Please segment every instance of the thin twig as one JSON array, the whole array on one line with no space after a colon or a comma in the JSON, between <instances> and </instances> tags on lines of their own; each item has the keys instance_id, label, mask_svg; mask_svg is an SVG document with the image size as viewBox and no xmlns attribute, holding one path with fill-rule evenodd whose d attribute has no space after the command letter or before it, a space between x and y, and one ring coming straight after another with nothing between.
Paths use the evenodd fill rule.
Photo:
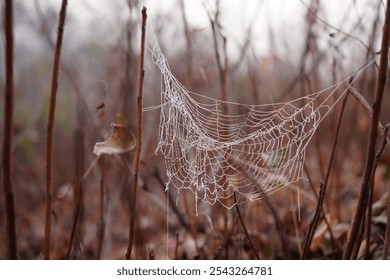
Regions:
<instances>
[{"instance_id":1,"label":"thin twig","mask_svg":"<svg viewBox=\"0 0 390 280\"><path fill-rule=\"evenodd\" d=\"M382 38L381 51L379 69L375 90L374 102L372 108L372 115L370 129L370 134L365 166L360 194L358 203L352 225L351 231L343 255L343 259L350 259L355 246L358 246L357 241L358 235L361 225L368 203L367 199L371 184L372 179L374 176L373 171L373 167L375 159L375 150L377 139L377 135L379 120L379 116L382 104L384 90L386 82L388 63L388 59L390 35L390 0L387 0L386 12Z\"/></svg>"},{"instance_id":2,"label":"thin twig","mask_svg":"<svg viewBox=\"0 0 390 280\"><path fill-rule=\"evenodd\" d=\"M371 117L372 113L372 109L369 104L362 95L362 94L353 87L351 86L349 89L351 93L356 99L365 109L370 115ZM385 128L381 122L379 122L378 125L378 131L384 131ZM390 140L388 136L386 135L387 146L390 150Z\"/></svg>"},{"instance_id":3,"label":"thin twig","mask_svg":"<svg viewBox=\"0 0 390 280\"><path fill-rule=\"evenodd\" d=\"M306 257L309 249L314 235L315 229L318 223L318 220L322 211L322 208L325 195L325 183L321 182L320 186L319 197L316 210L312 220L309 226L308 233L306 237L303 252L301 258L302 260L307 258Z\"/></svg>"},{"instance_id":4,"label":"thin twig","mask_svg":"<svg viewBox=\"0 0 390 280\"><path fill-rule=\"evenodd\" d=\"M386 214L387 212L387 220L385 233L385 237L383 253L383 260L387 260L388 259L390 244L390 202L388 202L387 205Z\"/></svg>"},{"instance_id":5,"label":"thin twig","mask_svg":"<svg viewBox=\"0 0 390 280\"><path fill-rule=\"evenodd\" d=\"M76 192L76 199L74 213L73 222L71 230L70 239L66 256L66 259L70 260L73 247L74 241L76 234L77 227L80 215L82 202L81 204L82 198L82 190L81 181L77 181L75 186Z\"/></svg>"},{"instance_id":6,"label":"thin twig","mask_svg":"<svg viewBox=\"0 0 390 280\"><path fill-rule=\"evenodd\" d=\"M70 241L68 245L68 249L66 259L70 259L73 248L75 243L80 243L80 232L81 224L83 215L84 205L84 193L82 177L82 172L84 169L85 148L84 147L84 133L82 127L84 123L83 119L80 113L80 108L78 108L79 127L76 132L75 141L75 180L73 186L75 197L74 207L73 214L73 222L70 237ZM76 236L79 237L79 240L74 241Z\"/></svg>"},{"instance_id":7,"label":"thin twig","mask_svg":"<svg viewBox=\"0 0 390 280\"><path fill-rule=\"evenodd\" d=\"M370 253L371 233L371 224L372 214L373 198L374 184L372 184L369 192L368 203L367 211L366 216L366 221L365 219L366 225L365 224L366 230L366 237L365 235L366 245L364 259L370 259Z\"/></svg>"},{"instance_id":8,"label":"thin twig","mask_svg":"<svg viewBox=\"0 0 390 280\"><path fill-rule=\"evenodd\" d=\"M149 247L149 260L155 260L155 253L153 248Z\"/></svg>"},{"instance_id":9,"label":"thin twig","mask_svg":"<svg viewBox=\"0 0 390 280\"><path fill-rule=\"evenodd\" d=\"M141 55L140 60L138 94L137 101L137 113L138 118L137 127L137 142L135 158L134 179L133 192L133 196L131 206L130 220L129 231L128 246L126 256L127 261L131 258L131 254L132 250L135 233L136 202L138 185L138 180L140 169L140 163L141 151L143 128L142 101L143 95L143 85L145 73L144 66L145 42L146 25L147 15L146 10L147 12L145 5L142 10L142 23L141 30L142 28L141 39Z\"/></svg>"},{"instance_id":10,"label":"thin twig","mask_svg":"<svg viewBox=\"0 0 390 280\"><path fill-rule=\"evenodd\" d=\"M363 221L362 219L361 224L357 237L356 245L357 244L353 249L351 257L352 260L356 260L358 258L360 247L360 245L363 239L365 229L366 215L363 215Z\"/></svg>"},{"instance_id":11,"label":"thin twig","mask_svg":"<svg viewBox=\"0 0 390 280\"><path fill-rule=\"evenodd\" d=\"M98 243L97 258L101 260L103 244L105 233L105 184L105 180L106 166L105 162L106 160L104 155L103 155L100 161L101 161L101 176L99 184L100 186L100 217L99 228Z\"/></svg>"},{"instance_id":12,"label":"thin twig","mask_svg":"<svg viewBox=\"0 0 390 280\"><path fill-rule=\"evenodd\" d=\"M59 71L61 51L63 36L66 14L67 0L63 0L59 16L57 39L54 56L52 77L51 84L51 89L49 111L47 128L46 141L46 202L45 231L44 259L50 259L51 239L51 226L52 204L52 188L53 182L52 165L53 155L52 157L53 147L53 135L55 112L56 97L57 93Z\"/></svg>"},{"instance_id":13,"label":"thin twig","mask_svg":"<svg viewBox=\"0 0 390 280\"><path fill-rule=\"evenodd\" d=\"M320 191L320 195L318 201L317 209L309 228L307 236L305 241L304 250L302 254L302 259L305 259L309 248L310 248L311 243L318 223L318 219L323 208L323 203L333 164L336 150L338 144L338 140L341 124L343 117L347 101L349 94L349 90L343 100L342 107L339 116L338 120L334 139L334 143L332 149L330 158L328 164L325 178L324 182L321 182ZM330 231L330 226L328 223L328 227ZM324 215L325 218L325 212Z\"/></svg>"},{"instance_id":14,"label":"thin twig","mask_svg":"<svg viewBox=\"0 0 390 280\"><path fill-rule=\"evenodd\" d=\"M263 199L267 206L270 210L275 222L276 229L282 244L283 254L285 258L286 259L290 259L289 252L289 245L286 237L283 231L282 221L278 215L276 210L263 191L262 187L258 186L258 189L262 194ZM236 169L237 167L249 181L254 185L258 185L259 184L250 178L252 177L239 165L236 165ZM234 164L232 160L231 159L227 159L229 164L232 165ZM235 193L234 196L236 196Z\"/></svg>"},{"instance_id":15,"label":"thin twig","mask_svg":"<svg viewBox=\"0 0 390 280\"><path fill-rule=\"evenodd\" d=\"M278 215L276 210L272 203L268 198L267 196L264 196L263 200L267 206L270 210L275 223L276 230L279 236L281 242L283 254L284 259L290 259L289 248L289 244L284 232L283 227L283 223Z\"/></svg>"},{"instance_id":16,"label":"thin twig","mask_svg":"<svg viewBox=\"0 0 390 280\"><path fill-rule=\"evenodd\" d=\"M175 257L174 259L177 260L179 259L178 255L179 241L180 241L179 238L180 236L178 232L176 232L176 244L174 253Z\"/></svg>"},{"instance_id":17,"label":"thin twig","mask_svg":"<svg viewBox=\"0 0 390 280\"><path fill-rule=\"evenodd\" d=\"M14 49L13 26L13 0L6 0L4 9L5 27L4 25L5 33L5 92L4 113L4 132L2 156L3 185L5 197L6 212L7 220L8 248L8 259L17 259L17 240L16 236L14 194L12 184L12 142L13 120L13 82L14 78L13 67Z\"/></svg>"},{"instance_id":18,"label":"thin twig","mask_svg":"<svg viewBox=\"0 0 390 280\"><path fill-rule=\"evenodd\" d=\"M323 218L326 225L328 229L332 244L333 255L334 253L334 256L336 252L336 248L339 249L341 248L340 245L334 237L330 224L327 217L325 213L325 207L323 207L322 210ZM314 195L318 202L319 196L316 192L311 178L310 179L310 174L306 165L307 164L304 164L304 168L309 182L309 185Z\"/></svg>"},{"instance_id":19,"label":"thin twig","mask_svg":"<svg viewBox=\"0 0 390 280\"><path fill-rule=\"evenodd\" d=\"M361 44L364 48L369 49L369 47L360 39L359 38L349 34L345 32L339 28L331 24L325 20L321 18L317 15L317 10L313 11L303 0L299 1L306 7L313 17L314 17L319 21L330 28L342 34L348 38L355 40Z\"/></svg>"},{"instance_id":20,"label":"thin twig","mask_svg":"<svg viewBox=\"0 0 390 280\"><path fill-rule=\"evenodd\" d=\"M374 178L373 178L370 191L369 194L369 203L367 211L366 230L366 246L365 259L369 259L370 257L370 250L371 226L372 212L373 200L373 196L375 183ZM375 174L377 168L387 143L387 136L389 128L389 125L387 125L383 133L383 140L381 145L378 151L375 156L375 160L373 170L373 174Z\"/></svg>"},{"instance_id":21,"label":"thin twig","mask_svg":"<svg viewBox=\"0 0 390 280\"><path fill-rule=\"evenodd\" d=\"M366 218L366 242L365 259L369 259L370 258L371 228L372 211L373 201L373 196L375 184L375 178L372 178L371 188L370 188L368 200L368 204ZM387 142L387 133L389 128L390 127L386 126L383 139L381 146L375 156L375 160L373 169L373 173L374 175L379 164L379 161L382 155Z\"/></svg>"},{"instance_id":22,"label":"thin twig","mask_svg":"<svg viewBox=\"0 0 390 280\"><path fill-rule=\"evenodd\" d=\"M158 169L156 168L153 173L153 175L156 179L164 192L168 199L169 206L167 207L170 207L176 215L180 223L187 231L191 231L190 225L189 225L180 211L177 206L174 200L170 194L170 192L166 191L165 186L165 184L160 174Z\"/></svg>"},{"instance_id":23,"label":"thin twig","mask_svg":"<svg viewBox=\"0 0 390 280\"><path fill-rule=\"evenodd\" d=\"M187 71L188 79L187 77L188 83L188 88L192 88L193 80L193 73L192 68L193 60L192 49L192 45L190 35L190 30L185 10L184 0L179 1L181 13L184 30L183 29L186 42L186 57Z\"/></svg>"},{"instance_id":24,"label":"thin twig","mask_svg":"<svg viewBox=\"0 0 390 280\"><path fill-rule=\"evenodd\" d=\"M224 62L222 63L221 55L219 50L219 46L218 42L217 35L216 25L218 25L219 16L220 12L220 0L217 0L217 6L216 11L213 19L209 12L208 15L212 30L212 36L213 38L215 55L217 63L219 74L221 90L221 100L226 102L227 98L227 63L226 42L226 38L221 34L223 42L223 48ZM223 103L223 113L227 113L226 103Z\"/></svg>"},{"instance_id":25,"label":"thin twig","mask_svg":"<svg viewBox=\"0 0 390 280\"><path fill-rule=\"evenodd\" d=\"M241 225L244 231L245 235L248 240L253 251L255 255L258 260L261 260L261 258L251 239L246 227L245 223L244 222L240 211L239 206L237 203L236 193L234 192L233 194L234 202L237 214Z\"/></svg>"}]
</instances>

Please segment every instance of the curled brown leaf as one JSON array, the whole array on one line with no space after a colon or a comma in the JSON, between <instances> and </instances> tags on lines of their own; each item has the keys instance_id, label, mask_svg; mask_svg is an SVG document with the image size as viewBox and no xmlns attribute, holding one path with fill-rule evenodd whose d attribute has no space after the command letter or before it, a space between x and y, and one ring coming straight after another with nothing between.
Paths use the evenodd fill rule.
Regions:
<instances>
[{"instance_id":1,"label":"curled brown leaf","mask_svg":"<svg viewBox=\"0 0 390 280\"><path fill-rule=\"evenodd\" d=\"M98 156L105 154L110 154L108 155L117 154L121 154L130 151L134 149L136 145L136 139L133 133L124 126L120 124L114 124L114 123L110 125L114 128L112 132L108 139L103 142L98 142L95 144L93 153Z\"/></svg>"}]
</instances>

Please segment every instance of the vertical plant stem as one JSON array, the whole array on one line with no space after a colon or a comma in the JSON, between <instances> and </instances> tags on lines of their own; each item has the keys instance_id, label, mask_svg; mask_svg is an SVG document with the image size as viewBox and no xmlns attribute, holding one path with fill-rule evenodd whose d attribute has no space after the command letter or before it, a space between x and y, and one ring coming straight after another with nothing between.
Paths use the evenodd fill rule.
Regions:
<instances>
[{"instance_id":1,"label":"vertical plant stem","mask_svg":"<svg viewBox=\"0 0 390 280\"><path fill-rule=\"evenodd\" d=\"M322 211L322 208L325 195L325 183L321 182L320 186L319 197L316 210L312 220L309 226L308 232L306 237L302 254L301 258L302 260L306 259L307 254L315 232L316 227L318 223L319 218Z\"/></svg>"},{"instance_id":2,"label":"vertical plant stem","mask_svg":"<svg viewBox=\"0 0 390 280\"><path fill-rule=\"evenodd\" d=\"M269 200L267 196L264 196L263 201L264 199L264 202L270 210L270 211L275 223L276 230L279 236L281 243L283 254L284 259L290 259L290 253L289 244L286 236L285 235L284 230L283 223L278 215L277 211L270 200Z\"/></svg>"},{"instance_id":3,"label":"vertical plant stem","mask_svg":"<svg viewBox=\"0 0 390 280\"><path fill-rule=\"evenodd\" d=\"M234 199L234 205L236 209L237 214L239 219L239 221L244 231L245 235L249 242L253 252L258 260L261 260L261 258L251 239L248 231L242 217L241 212L237 203L236 193L234 191L233 195Z\"/></svg>"},{"instance_id":4,"label":"vertical plant stem","mask_svg":"<svg viewBox=\"0 0 390 280\"><path fill-rule=\"evenodd\" d=\"M167 197L170 209L174 210L173 211L176 215L182 227L183 226L187 231L191 231L191 226L187 222L183 215L178 208L176 204L175 200L170 194L170 193L165 190L166 186L165 187L165 183L161 177L157 168L154 170L153 175L158 182L162 189L164 193Z\"/></svg>"},{"instance_id":5,"label":"vertical plant stem","mask_svg":"<svg viewBox=\"0 0 390 280\"><path fill-rule=\"evenodd\" d=\"M142 102L143 94L143 85L145 73L144 66L145 42L146 31L147 11L145 5L142 10L141 43L141 55L140 60L138 93L137 102L137 143L135 157L134 179L133 192L133 196L131 205L130 222L129 229L128 246L126 256L127 261L131 258L131 254L132 250L135 233L136 204L137 198L138 180L140 169L140 161L142 140L143 128Z\"/></svg>"},{"instance_id":6,"label":"vertical plant stem","mask_svg":"<svg viewBox=\"0 0 390 280\"><path fill-rule=\"evenodd\" d=\"M387 216L387 220L385 233L385 237L383 253L383 260L387 260L388 259L390 244L390 202L388 202L387 205L387 210L386 212Z\"/></svg>"},{"instance_id":7,"label":"vertical plant stem","mask_svg":"<svg viewBox=\"0 0 390 280\"><path fill-rule=\"evenodd\" d=\"M84 209L84 195L83 182L82 178L84 167L85 150L84 145L84 132L83 128L85 124L85 122L82 116L82 110L80 106L78 106L77 111L79 127L77 129L75 133L74 141L75 149L74 163L75 169L75 183L73 184L73 188L75 196L73 212L73 223L70 236L70 240L67 253L67 259L70 259L73 247L75 243L80 242L82 224L82 220Z\"/></svg>"},{"instance_id":8,"label":"vertical plant stem","mask_svg":"<svg viewBox=\"0 0 390 280\"><path fill-rule=\"evenodd\" d=\"M209 22L210 22L212 31L212 35L214 46L214 52L216 59L219 75L222 105L222 114L226 115L228 114L227 97L227 75L228 71L227 54L227 41L225 37L220 30L219 25L220 6L221 0L216 0L216 10L213 17L209 12L208 14ZM223 171L223 176L225 181L223 185L224 192L227 193L227 191L230 187L229 182L227 175L229 174L229 169L223 161L221 163L221 169L225 171ZM218 214L223 211L224 215L224 227L222 230L223 232L228 233L227 227L228 225L228 212L224 209L213 207L213 214ZM220 132L222 137L228 137L229 133L230 133L229 129ZM218 43L218 39L217 35L219 34L223 41L223 43L221 51ZM225 258L227 258L229 252L229 248L230 247L226 246L225 254ZM225 243L227 246L229 236L227 233ZM229 121L227 121L227 128L229 125ZM222 54L224 59L222 60Z\"/></svg>"},{"instance_id":9,"label":"vertical plant stem","mask_svg":"<svg viewBox=\"0 0 390 280\"><path fill-rule=\"evenodd\" d=\"M190 35L190 29L188 23L187 17L185 11L185 9L184 0L179 1L181 13L183 23L185 40L186 40L186 57L187 71L188 79L187 77L188 83L187 88L192 88L193 80L193 73L192 68L193 62L192 47Z\"/></svg>"},{"instance_id":10,"label":"vertical plant stem","mask_svg":"<svg viewBox=\"0 0 390 280\"><path fill-rule=\"evenodd\" d=\"M219 49L217 34L217 28L219 19L220 11L220 0L217 0L216 5L216 10L213 18L209 12L208 17L211 25L212 31L212 35L214 46L214 50L217 64L219 73L221 92L221 100L226 102L227 98L227 59L226 44L227 42L225 37L221 34L220 34L222 38L223 42L223 50L224 60L222 64L221 55ZM222 113L227 113L227 108L225 103L223 103Z\"/></svg>"},{"instance_id":11,"label":"vertical plant stem","mask_svg":"<svg viewBox=\"0 0 390 280\"><path fill-rule=\"evenodd\" d=\"M82 195L83 197L82 190L81 181L77 181L75 187L73 188L77 191L75 191L76 202L75 200L74 215L73 222L71 232L69 244L67 254L65 258L69 260L71 257L72 250L74 246L74 242L76 234L77 227L80 215L82 202Z\"/></svg>"},{"instance_id":12,"label":"vertical plant stem","mask_svg":"<svg viewBox=\"0 0 390 280\"><path fill-rule=\"evenodd\" d=\"M105 169L106 171L105 162L105 157L104 154L101 158L101 168L100 189L100 218L99 229L98 242L98 246L97 259L101 259L103 245L105 229L105 200Z\"/></svg>"},{"instance_id":13,"label":"vertical plant stem","mask_svg":"<svg viewBox=\"0 0 390 280\"><path fill-rule=\"evenodd\" d=\"M176 257L173 259L177 260L179 259L178 254L179 244L180 240L180 236L178 232L176 232L176 243L174 256Z\"/></svg>"},{"instance_id":14,"label":"vertical plant stem","mask_svg":"<svg viewBox=\"0 0 390 280\"><path fill-rule=\"evenodd\" d=\"M367 211L366 226L366 244L365 259L369 259L371 256L370 252L371 226L372 211L373 203L373 198L375 182L373 177L371 187L369 194L369 202ZM384 130L383 135L383 140L381 145L378 151L375 156L375 160L373 170L373 174L375 174L377 168L385 148L387 144L387 136L390 125L387 125Z\"/></svg>"},{"instance_id":15,"label":"vertical plant stem","mask_svg":"<svg viewBox=\"0 0 390 280\"><path fill-rule=\"evenodd\" d=\"M373 171L373 167L375 159L375 150L377 139L377 133L379 121L379 115L381 108L383 96L387 75L390 32L390 0L387 0L386 9L385 20L383 28L379 69L375 89L374 101L372 107L372 112L370 129L369 140L367 151L366 160L362 184L357 207L353 221L351 230L343 255L343 259L350 259L354 248L357 244L357 238L368 203L367 201L372 178L374 177Z\"/></svg>"},{"instance_id":16,"label":"vertical plant stem","mask_svg":"<svg viewBox=\"0 0 390 280\"><path fill-rule=\"evenodd\" d=\"M60 11L59 18L57 38L54 56L50 98L48 121L47 127L46 142L46 202L45 225L44 259L50 259L51 239L51 225L52 203L52 192L53 178L52 169L53 135L55 111L56 99L57 92L59 71L61 51L65 21L66 16L67 0L63 0Z\"/></svg>"},{"instance_id":17,"label":"vertical plant stem","mask_svg":"<svg viewBox=\"0 0 390 280\"><path fill-rule=\"evenodd\" d=\"M149 260L155 260L155 256L154 249L149 247Z\"/></svg>"},{"instance_id":18,"label":"vertical plant stem","mask_svg":"<svg viewBox=\"0 0 390 280\"><path fill-rule=\"evenodd\" d=\"M13 0L6 0L4 9L5 29L5 83L4 122L4 131L2 160L3 184L5 199L7 225L8 245L7 257L10 259L17 259L17 244L15 218L15 209L14 196L12 182L12 142L13 120L13 81L14 77L13 68L14 48L13 27Z\"/></svg>"},{"instance_id":19,"label":"vertical plant stem","mask_svg":"<svg viewBox=\"0 0 390 280\"><path fill-rule=\"evenodd\" d=\"M366 234L365 238L366 244L364 259L369 259L370 257L370 253L371 233L371 224L372 212L373 198L374 184L372 184L370 188L368 200L368 204L366 216L365 220L366 222L365 226ZM363 224L362 227L363 229Z\"/></svg>"},{"instance_id":20,"label":"vertical plant stem","mask_svg":"<svg viewBox=\"0 0 390 280\"><path fill-rule=\"evenodd\" d=\"M361 224L357 237L356 242L356 246L354 246L350 259L354 260L357 259L357 258L359 254L360 245L363 239L365 229L365 225L364 227L366 221L367 215L363 215L363 221L362 219Z\"/></svg>"},{"instance_id":21,"label":"vertical plant stem","mask_svg":"<svg viewBox=\"0 0 390 280\"><path fill-rule=\"evenodd\" d=\"M221 92L221 100L226 102L227 98L227 63L226 44L226 39L227 38L223 37L223 43L224 57L225 57L223 66L222 64L220 56L218 49L218 44L216 32L215 21L214 21L210 19L211 24L213 33L213 38L215 46L215 53L218 66L220 80ZM227 111L226 105L227 104L223 103L223 110L225 114Z\"/></svg>"},{"instance_id":22,"label":"vertical plant stem","mask_svg":"<svg viewBox=\"0 0 390 280\"><path fill-rule=\"evenodd\" d=\"M313 239L314 235L318 222L321 212L323 212L323 204L325 196L328 183L332 168L334 160L336 149L338 144L338 140L341 124L343 117L347 100L349 95L348 91L345 97L344 97L341 110L339 116L336 129L335 136L330 158L328 164L325 178L325 182L321 182L320 191L318 202L315 214L308 230L308 233L306 237L303 253L301 259L305 259ZM323 213L323 214L325 218L325 213Z\"/></svg>"}]
</instances>

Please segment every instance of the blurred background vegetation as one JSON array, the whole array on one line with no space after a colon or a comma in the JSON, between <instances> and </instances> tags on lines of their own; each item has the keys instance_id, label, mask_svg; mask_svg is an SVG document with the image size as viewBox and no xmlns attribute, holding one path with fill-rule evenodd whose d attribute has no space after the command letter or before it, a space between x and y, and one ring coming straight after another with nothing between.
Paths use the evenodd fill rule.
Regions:
<instances>
[{"instance_id":1,"label":"blurred background vegetation","mask_svg":"<svg viewBox=\"0 0 390 280\"><path fill-rule=\"evenodd\" d=\"M110 123L121 123L136 134L136 101L138 79L140 19L142 4L148 7L148 42L151 47L155 36L168 60L173 74L188 89L216 98L220 97L220 87L210 20L218 12L216 23L219 43L225 38L227 45L227 65L228 101L256 104L280 102L297 98L327 87L351 75L379 52L385 7L382 1L322 1L318 0L270 1L208 1L203 2L176 0L160 3L125 0L109 1L70 1L66 21L55 117L54 154L53 259L63 259L71 246L71 259L122 259L126 251L133 171L134 152L108 157L94 165L88 176L83 176L96 157L92 152L95 143L107 138L111 131ZM14 20L15 52L13 166L18 254L21 259L40 259L43 251L45 198L45 140L53 56L60 1L15 0ZM141 181L137 207L136 236L133 258L182 259L253 259L254 255L237 220L237 212L215 205L199 204L199 215L195 215L192 194L165 191L166 172L162 155L156 155L159 109L144 113L144 138L141 161ZM320 183L326 172L340 109L338 105L321 125L311 142L306 156L305 175L309 180L285 188L265 199L243 205L241 210L251 238L264 259L300 258L305 237L316 206ZM345 111L322 216L307 258L340 259L356 205L365 161L370 115L360 102L350 96ZM376 172L369 236L365 235L357 258L381 258L386 222L386 206L389 188L389 148L383 153ZM144 107L159 105L161 85L158 69L152 64L150 52L146 52ZM374 64L353 85L370 104L374 91L377 68ZM6 258L6 230L3 193L0 189L0 259ZM390 103L387 85L380 121L384 124L389 122ZM4 90L4 36L0 36L0 89ZM77 202L82 206L73 244L69 244ZM0 105L0 130L3 134L4 108ZM104 192L104 210L100 203L101 185ZM173 202L169 204L168 194Z\"/></svg>"}]
</instances>

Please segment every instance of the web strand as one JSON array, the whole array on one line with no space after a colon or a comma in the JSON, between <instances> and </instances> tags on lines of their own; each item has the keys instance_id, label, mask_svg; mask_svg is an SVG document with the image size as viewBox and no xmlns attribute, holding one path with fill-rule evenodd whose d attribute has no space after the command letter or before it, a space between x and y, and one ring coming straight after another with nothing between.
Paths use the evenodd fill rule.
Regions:
<instances>
[{"instance_id":1,"label":"web strand","mask_svg":"<svg viewBox=\"0 0 390 280\"><path fill-rule=\"evenodd\" d=\"M157 43L151 50L154 63L160 68L162 80L160 124L157 152L164 154L168 180L167 188L174 187L179 190L189 190L194 194L195 204L200 200L212 204L219 203L228 208L232 207L237 203L243 203L260 199L278 190L303 178L303 168L308 144L322 121L347 92L351 85L365 69L375 62L375 58L353 75L325 89L291 101L261 105L250 105L218 100L188 91L172 74L167 61ZM222 113L225 103L234 108L229 115ZM200 97L207 102L200 103L192 97ZM236 200L232 199L235 193Z\"/></svg>"}]
</instances>

